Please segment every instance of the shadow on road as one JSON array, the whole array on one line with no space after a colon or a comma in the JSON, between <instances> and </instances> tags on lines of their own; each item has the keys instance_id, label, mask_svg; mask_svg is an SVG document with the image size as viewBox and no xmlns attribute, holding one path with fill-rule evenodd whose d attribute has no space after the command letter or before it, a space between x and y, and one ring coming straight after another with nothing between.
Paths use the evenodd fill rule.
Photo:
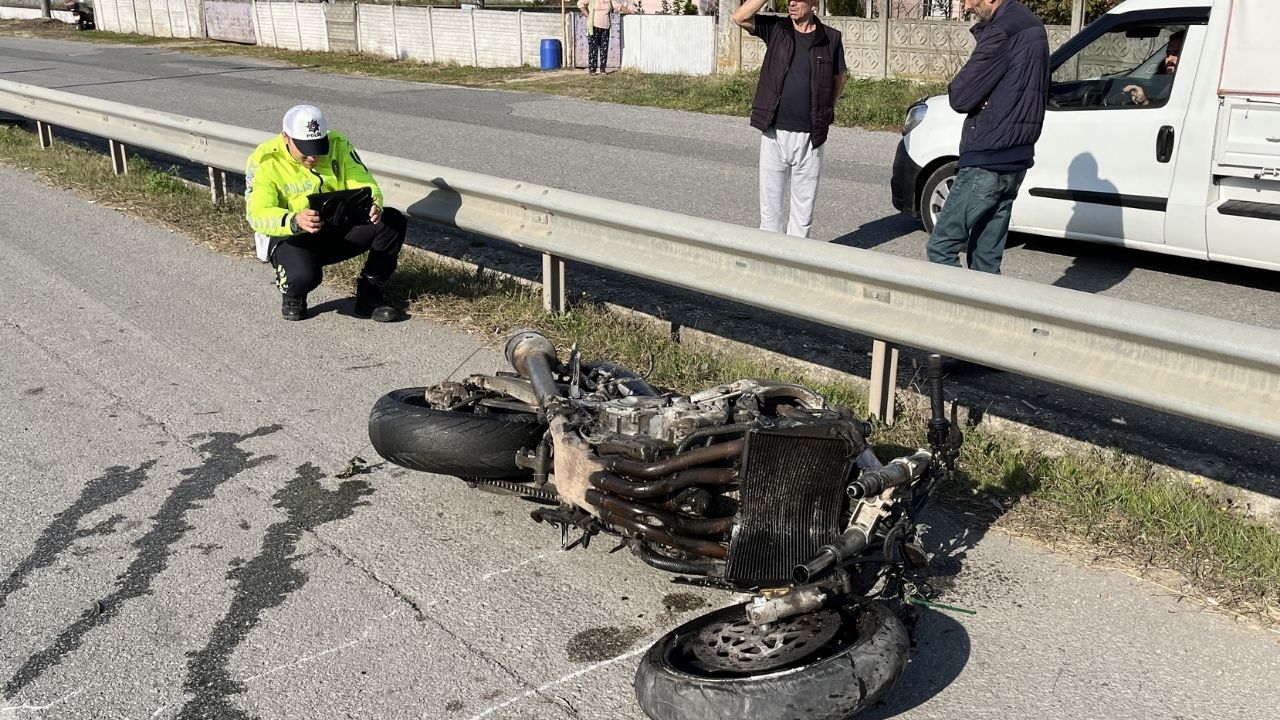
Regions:
<instances>
[{"instance_id":1,"label":"shadow on road","mask_svg":"<svg viewBox=\"0 0 1280 720\"><path fill-rule=\"evenodd\" d=\"M870 249L913 233L919 229L919 222L902 213L895 213L862 225L853 231L832 240L832 244L837 244L866 249ZM923 258L923 244L920 251Z\"/></svg>"}]
</instances>

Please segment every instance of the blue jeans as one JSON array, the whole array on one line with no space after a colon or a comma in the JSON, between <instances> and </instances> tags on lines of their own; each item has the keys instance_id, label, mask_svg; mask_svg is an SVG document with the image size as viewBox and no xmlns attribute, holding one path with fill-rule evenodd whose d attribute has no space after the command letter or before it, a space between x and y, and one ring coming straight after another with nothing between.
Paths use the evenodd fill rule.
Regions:
<instances>
[{"instance_id":1,"label":"blue jeans","mask_svg":"<svg viewBox=\"0 0 1280 720\"><path fill-rule=\"evenodd\" d=\"M931 262L959 267L959 252L966 251L969 269L998 274L1006 244L1012 204L1027 171L999 173L976 167L965 167L958 171L953 185L926 245L926 258Z\"/></svg>"}]
</instances>

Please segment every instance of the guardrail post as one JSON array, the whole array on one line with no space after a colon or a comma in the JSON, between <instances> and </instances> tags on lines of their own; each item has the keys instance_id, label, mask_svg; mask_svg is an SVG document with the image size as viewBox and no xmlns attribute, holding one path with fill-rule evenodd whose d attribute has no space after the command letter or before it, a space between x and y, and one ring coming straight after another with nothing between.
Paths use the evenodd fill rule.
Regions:
<instances>
[{"instance_id":1,"label":"guardrail post","mask_svg":"<svg viewBox=\"0 0 1280 720\"><path fill-rule=\"evenodd\" d=\"M52 126L41 121L37 121L36 124L40 147L43 149L49 149L52 145Z\"/></svg>"},{"instance_id":2,"label":"guardrail post","mask_svg":"<svg viewBox=\"0 0 1280 720\"><path fill-rule=\"evenodd\" d=\"M125 145L113 139L109 139L109 151L111 156L113 169L114 174L119 175L127 174L127 157Z\"/></svg>"},{"instance_id":3,"label":"guardrail post","mask_svg":"<svg viewBox=\"0 0 1280 720\"><path fill-rule=\"evenodd\" d=\"M869 394L869 404L871 415L888 426L894 423L894 398L898 359L898 346L876 338L873 343L872 361Z\"/></svg>"},{"instance_id":4,"label":"guardrail post","mask_svg":"<svg viewBox=\"0 0 1280 720\"><path fill-rule=\"evenodd\" d=\"M890 70L890 39L889 35L891 30L890 17L892 5L890 0L882 0L877 7L880 17L879 30L881 34L881 43L880 47L881 57L881 70L880 77L885 80L892 77Z\"/></svg>"},{"instance_id":5,"label":"guardrail post","mask_svg":"<svg viewBox=\"0 0 1280 720\"><path fill-rule=\"evenodd\" d=\"M208 174L211 197L211 202L215 204L219 204L226 200L227 190L226 171L210 166L208 168Z\"/></svg>"},{"instance_id":6,"label":"guardrail post","mask_svg":"<svg viewBox=\"0 0 1280 720\"><path fill-rule=\"evenodd\" d=\"M565 285L565 263L563 259L557 256L543 253L542 258L542 275L543 305L545 310L554 313L563 313L567 308Z\"/></svg>"}]
</instances>

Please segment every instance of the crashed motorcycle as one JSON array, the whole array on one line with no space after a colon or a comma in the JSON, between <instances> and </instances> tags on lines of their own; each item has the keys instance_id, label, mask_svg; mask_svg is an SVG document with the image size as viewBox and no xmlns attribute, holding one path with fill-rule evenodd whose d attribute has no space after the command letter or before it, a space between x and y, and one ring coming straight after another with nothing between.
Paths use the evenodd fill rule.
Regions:
<instances>
[{"instance_id":1,"label":"crashed motorcycle","mask_svg":"<svg viewBox=\"0 0 1280 720\"><path fill-rule=\"evenodd\" d=\"M842 720L877 702L893 687L908 662L911 578L928 564L918 516L938 482L952 472L961 438L954 419L944 416L940 358L930 358L931 417L927 448L882 464L868 446L869 425L803 386L764 380L738 380L686 396L661 392L631 370L607 361L586 362L574 348L563 362L546 336L526 329L511 336L504 351L515 371L393 391L377 401L368 419L372 446L385 460L416 471L453 476L533 501L532 519L559 528L564 548L587 545L595 535L611 536L649 566L675 575L674 581L748 594L750 599L699 617L666 634L642 656L634 684L640 706L652 719L677 720L804 718L811 720Z\"/></svg>"}]
</instances>

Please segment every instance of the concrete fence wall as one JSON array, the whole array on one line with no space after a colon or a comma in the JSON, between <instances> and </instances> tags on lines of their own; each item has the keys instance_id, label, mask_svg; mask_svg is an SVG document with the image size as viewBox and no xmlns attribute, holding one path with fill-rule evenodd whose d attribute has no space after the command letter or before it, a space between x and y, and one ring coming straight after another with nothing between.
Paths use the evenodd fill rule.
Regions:
<instances>
[{"instance_id":1,"label":"concrete fence wall","mask_svg":"<svg viewBox=\"0 0 1280 720\"><path fill-rule=\"evenodd\" d=\"M822 21L841 31L845 48L845 56L850 76L863 78L938 79L950 78L964 63L974 47L969 23L952 20L931 19L915 20L830 17ZM740 66L744 70L758 69L762 63L765 47L762 40L742 32ZM1048 26L1050 46L1054 50L1070 37L1070 29L1065 26Z\"/></svg>"},{"instance_id":2,"label":"concrete fence wall","mask_svg":"<svg viewBox=\"0 0 1280 720\"><path fill-rule=\"evenodd\" d=\"M116 32L141 34L154 36L184 38L205 36L202 18L201 0L93 0L92 5L95 12L95 23L98 29Z\"/></svg>"},{"instance_id":3,"label":"concrete fence wall","mask_svg":"<svg viewBox=\"0 0 1280 720\"><path fill-rule=\"evenodd\" d=\"M20 7L0 6L0 20L31 19L37 19L42 17L41 10L37 7L33 8L29 7ZM53 19L68 23L74 23L75 19L69 11L61 10L52 10L51 14Z\"/></svg>"},{"instance_id":4,"label":"concrete fence wall","mask_svg":"<svg viewBox=\"0 0 1280 720\"><path fill-rule=\"evenodd\" d=\"M538 65L541 40L547 38L566 39L560 14L450 9L390 5L249 0L95 0L99 28L112 31L176 37L204 36L290 49L360 52L399 59L486 67ZM851 77L875 78L938 79L952 76L974 47L968 23L951 20L829 17L823 20L843 32L847 63ZM717 31L714 16L625 15L610 48L611 66L620 61L622 66L655 73L711 74L716 68L753 70L761 66L764 43L734 27L726 30L740 35L740 42L728 42L716 56ZM585 28L573 12L564 60L567 67L585 67ZM1050 45L1055 49L1071 35L1067 26L1049 26ZM30 17L30 9L4 8L12 17ZM255 37L247 38L249 24Z\"/></svg>"}]
</instances>

